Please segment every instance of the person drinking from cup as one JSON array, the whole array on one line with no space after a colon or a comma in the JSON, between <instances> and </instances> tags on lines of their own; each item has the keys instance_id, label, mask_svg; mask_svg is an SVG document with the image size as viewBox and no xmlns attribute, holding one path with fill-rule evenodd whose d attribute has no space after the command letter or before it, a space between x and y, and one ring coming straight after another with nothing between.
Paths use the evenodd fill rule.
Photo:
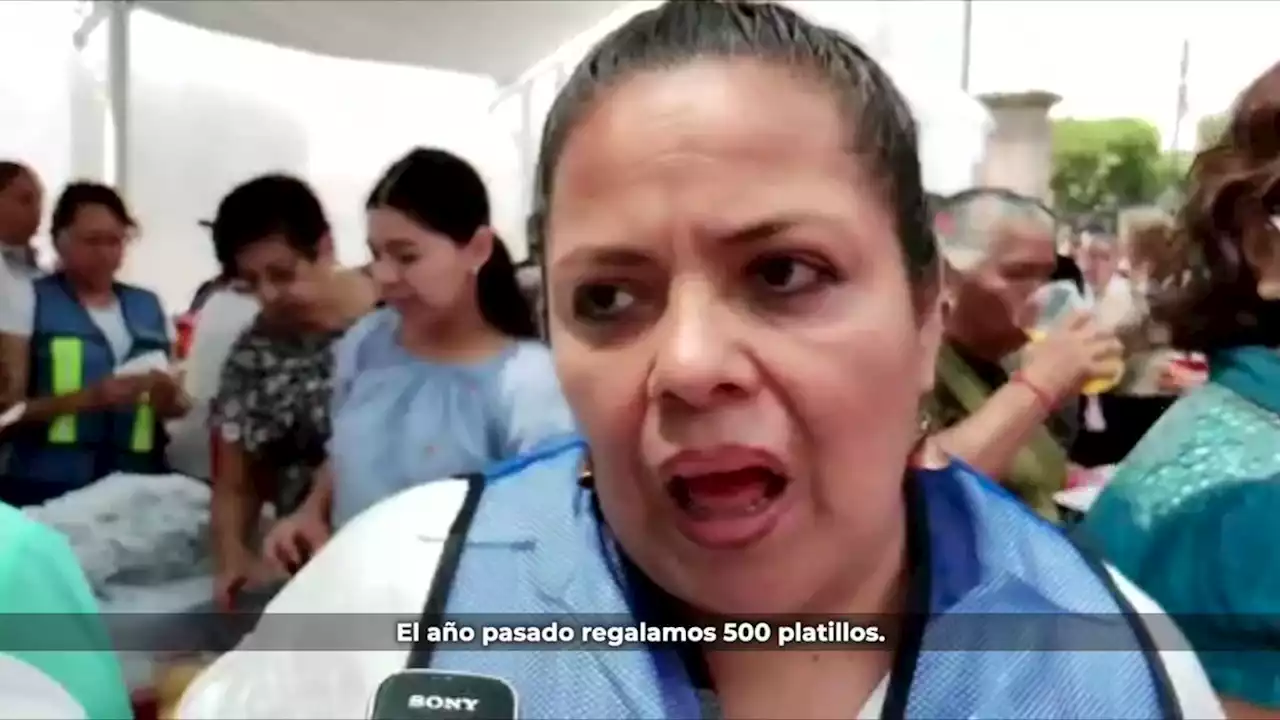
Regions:
<instances>
[{"instance_id":1,"label":"person drinking from cup","mask_svg":"<svg viewBox=\"0 0 1280 720\"><path fill-rule=\"evenodd\" d=\"M1122 350L1118 341L1085 312L1066 313L1039 341L1028 346L1028 332L1035 324L1039 309L1034 300L1053 274L1056 263L1054 218L1038 201L1001 190L977 189L949 198L934 220L944 262L945 343L939 354L936 384L925 413L940 447L1000 480L1041 514L1056 518L1052 494L1065 486L1067 471L1067 450L1076 432L1076 398L1089 379L1110 374ZM1002 363L1021 350L1020 368L1011 375Z\"/></svg>"}]
</instances>

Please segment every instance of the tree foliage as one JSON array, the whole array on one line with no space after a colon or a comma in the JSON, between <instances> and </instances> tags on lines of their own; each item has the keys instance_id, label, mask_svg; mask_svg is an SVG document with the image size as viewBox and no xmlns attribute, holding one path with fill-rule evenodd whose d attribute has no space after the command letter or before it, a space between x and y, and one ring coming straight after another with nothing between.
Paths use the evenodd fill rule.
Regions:
<instances>
[{"instance_id":1,"label":"tree foliage","mask_svg":"<svg viewBox=\"0 0 1280 720\"><path fill-rule=\"evenodd\" d=\"M1168 157L1161 151L1159 131L1150 123L1133 117L1101 120L1064 119L1055 121L1053 127L1053 161L1051 183L1056 210L1068 217L1115 211L1125 207L1152 204L1165 197L1185 173L1185 163L1178 157Z\"/></svg>"}]
</instances>

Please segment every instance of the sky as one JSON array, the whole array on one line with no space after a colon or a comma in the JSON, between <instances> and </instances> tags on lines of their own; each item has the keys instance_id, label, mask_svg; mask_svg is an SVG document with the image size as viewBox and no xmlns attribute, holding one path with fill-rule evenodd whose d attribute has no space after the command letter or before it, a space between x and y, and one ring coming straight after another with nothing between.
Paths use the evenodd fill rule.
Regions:
<instances>
[{"instance_id":1,"label":"sky","mask_svg":"<svg viewBox=\"0 0 1280 720\"><path fill-rule=\"evenodd\" d=\"M1175 123L1183 41L1189 41L1188 103L1192 126L1199 116L1224 111L1249 81L1280 59L1276 35L1280 22L1280 2L1223 0L973 0L970 90L977 93L1047 90L1063 97L1053 115L1085 118L1140 117L1155 123L1168 143ZM963 3L959 0L910 0L855 2L816 0L794 4L879 46L901 64L938 82L958 86L962 72ZM1189 150L1194 142L1194 129L1183 132L1181 146ZM859 26L876 26L871 32L858 33Z\"/></svg>"},{"instance_id":2,"label":"sky","mask_svg":"<svg viewBox=\"0 0 1280 720\"><path fill-rule=\"evenodd\" d=\"M1276 31L1280 26L1280 3L1227 1L1105 2L1096 0L1016 2L994 1L974 3L974 90L1047 89L1064 97L1057 113L1082 117L1137 116L1156 122L1167 142L1176 119L1178 80L1184 39L1189 44L1188 93L1189 113L1193 118L1226 110L1249 82L1279 60ZM1195 133L1184 133L1182 146L1189 148Z\"/></svg>"},{"instance_id":3,"label":"sky","mask_svg":"<svg viewBox=\"0 0 1280 720\"><path fill-rule=\"evenodd\" d=\"M1086 117L1137 115L1171 127L1175 111L1181 46L1184 38L1192 44L1189 82L1191 113L1196 116L1225 108L1244 83L1276 60L1276 28L1280 27L1280 3L1247 0L973 0L971 89L978 93L1042 88L1064 96L1057 113ZM923 73L949 83L959 83L963 6L960 0L798 0L790 4L873 42L886 40L892 54L906 58ZM12 40L4 36L29 35L28 28L50 26L51 7L69 2L3 2L5 22L0 24L0 44Z\"/></svg>"}]
</instances>

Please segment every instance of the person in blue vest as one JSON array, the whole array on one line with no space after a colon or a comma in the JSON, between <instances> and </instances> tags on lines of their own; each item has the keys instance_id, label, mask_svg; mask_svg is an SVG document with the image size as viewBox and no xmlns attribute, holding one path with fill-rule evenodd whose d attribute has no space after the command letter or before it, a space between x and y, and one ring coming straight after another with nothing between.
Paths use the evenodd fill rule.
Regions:
<instances>
[{"instance_id":1,"label":"person in blue vest","mask_svg":"<svg viewBox=\"0 0 1280 720\"><path fill-rule=\"evenodd\" d=\"M924 197L913 114L885 71L852 41L776 3L672 1L634 17L588 52L551 108L542 139L532 226L544 239L550 342L559 378L583 435L549 443L473 478L424 484L385 500L350 522L274 599L252 634L193 682L178 709L179 718L363 718L382 682L407 668L427 671L404 680L417 688L486 687L512 718L1218 718L1223 714L1198 664L1154 603L977 472L936 452L920 433L920 400L930 389L941 332L938 257ZM418 693L381 717L415 716L440 693ZM520 642L530 627L550 629L557 641ZM469 717L500 717L482 706Z\"/></svg>"},{"instance_id":2,"label":"person in blue vest","mask_svg":"<svg viewBox=\"0 0 1280 720\"><path fill-rule=\"evenodd\" d=\"M60 263L60 271L35 280L0 311L0 329L11 340L5 343L6 406L17 419L11 433L12 449L0 488L0 500L16 506L40 504L87 485L112 472L156 473L165 471L163 420L186 411L178 382L161 369L141 374L115 375L118 365L151 352L169 356L172 334L159 298L151 291L115 280L128 242L136 225L122 199L110 186L78 181L67 186L55 205L50 226Z\"/></svg>"}]
</instances>

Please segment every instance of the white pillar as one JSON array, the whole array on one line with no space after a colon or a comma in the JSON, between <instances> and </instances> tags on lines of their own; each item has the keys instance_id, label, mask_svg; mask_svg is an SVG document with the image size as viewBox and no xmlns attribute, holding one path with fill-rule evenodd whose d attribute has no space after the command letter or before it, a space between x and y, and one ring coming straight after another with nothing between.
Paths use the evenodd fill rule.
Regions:
<instances>
[{"instance_id":1,"label":"white pillar","mask_svg":"<svg viewBox=\"0 0 1280 720\"><path fill-rule=\"evenodd\" d=\"M1052 205L1050 185L1052 166L1052 124L1048 114L1061 97L1043 90L1016 93L983 95L979 97L989 110L994 122L993 130L989 137L986 156L982 170L982 185L989 187L999 187L1042 200L1047 205Z\"/></svg>"},{"instance_id":2,"label":"white pillar","mask_svg":"<svg viewBox=\"0 0 1280 720\"><path fill-rule=\"evenodd\" d=\"M110 110L113 126L113 158L114 176L108 179L125 198L129 197L129 163L131 155L130 110L130 24L129 19L132 3L127 0L111 0L108 19L108 67Z\"/></svg>"}]
</instances>

